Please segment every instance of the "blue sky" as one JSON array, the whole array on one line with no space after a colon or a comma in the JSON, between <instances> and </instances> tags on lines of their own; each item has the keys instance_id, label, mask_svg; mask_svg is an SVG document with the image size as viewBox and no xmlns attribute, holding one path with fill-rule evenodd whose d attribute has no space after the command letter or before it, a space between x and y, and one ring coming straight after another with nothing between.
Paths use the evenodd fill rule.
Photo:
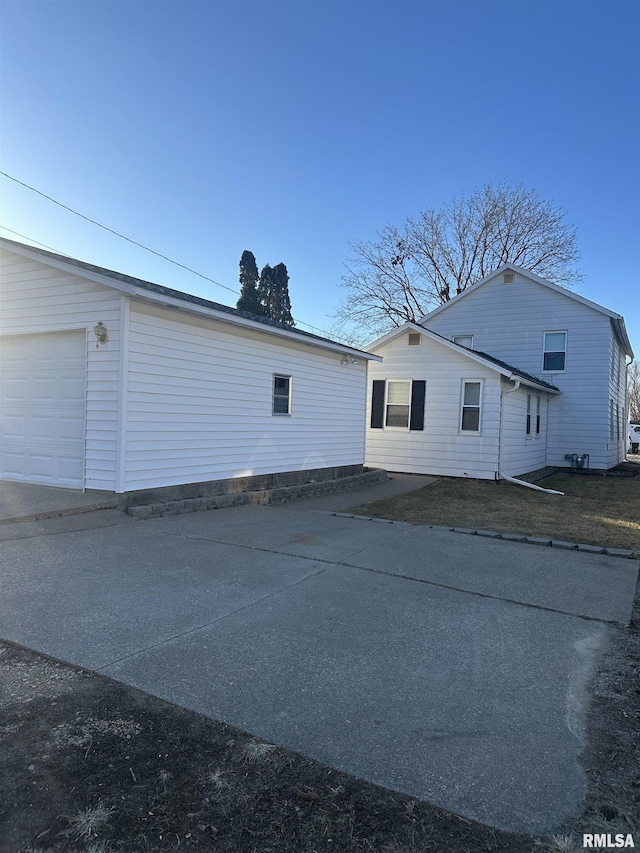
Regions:
<instances>
[{"instance_id":1,"label":"blue sky","mask_svg":"<svg viewBox=\"0 0 640 853\"><path fill-rule=\"evenodd\" d=\"M408 0L274 0L79 2L0 2L0 169L59 201L233 289L238 289L238 262L243 249L253 250L259 266L285 261L290 274L290 291L295 319L326 329L344 293L339 286L351 239L375 239L376 231L491 181L525 184L562 207L578 231L584 280L577 292L625 315L633 347L640 353L640 3L577 0L412 2ZM126 243L0 176L0 224L64 253L234 306L237 296ZM5 229L0 235L20 239Z\"/></svg>"}]
</instances>

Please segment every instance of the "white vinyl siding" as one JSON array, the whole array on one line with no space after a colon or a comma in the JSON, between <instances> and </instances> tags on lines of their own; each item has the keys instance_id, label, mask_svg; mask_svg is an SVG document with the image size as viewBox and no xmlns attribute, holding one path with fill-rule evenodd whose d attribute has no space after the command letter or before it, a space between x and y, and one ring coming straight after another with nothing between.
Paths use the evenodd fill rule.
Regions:
<instances>
[{"instance_id":1,"label":"white vinyl siding","mask_svg":"<svg viewBox=\"0 0 640 853\"><path fill-rule=\"evenodd\" d=\"M505 394L503 398L504 402L503 423L502 473L507 476L516 476L545 467L546 463L546 424L549 399L554 400L544 393L540 395L523 386L515 392L508 393L513 387L512 383L504 381ZM527 435L526 429L528 405L531 409L531 434Z\"/></svg>"},{"instance_id":2,"label":"white vinyl siding","mask_svg":"<svg viewBox=\"0 0 640 853\"><path fill-rule=\"evenodd\" d=\"M624 459L626 454L626 422L628 410L628 405L626 385L626 361L612 328L610 343L610 357L611 367L609 379L609 395L611 411L609 418L610 422L608 452L608 459L609 467L613 467Z\"/></svg>"},{"instance_id":3,"label":"white vinyl siding","mask_svg":"<svg viewBox=\"0 0 640 853\"><path fill-rule=\"evenodd\" d=\"M77 332L85 336L86 354L85 487L115 490L117 439L120 327L120 294L107 287L4 249L0 249L0 273L3 277L0 295L0 335L39 334L47 332ZM98 348L92 329L101 320L109 332L109 343Z\"/></svg>"},{"instance_id":4,"label":"white vinyl siding","mask_svg":"<svg viewBox=\"0 0 640 853\"><path fill-rule=\"evenodd\" d=\"M366 363L342 365L340 353L324 352L296 341L280 341L265 333L236 329L229 324L197 317L178 318L168 309L132 303L130 318L129 379L126 407L129 414L126 431L126 490L226 478L363 463L364 455L364 402L366 391ZM273 375L291 376L294 397L290 417L273 417Z\"/></svg>"},{"instance_id":5,"label":"white vinyl siding","mask_svg":"<svg viewBox=\"0 0 640 853\"><path fill-rule=\"evenodd\" d=\"M406 335L400 335L375 349L375 354L383 356L384 362L370 362L367 413L371 412L372 380L380 380L406 382L408 377L426 382L423 430L367 428L367 445L366 464L373 467L381 467L390 471L494 479L498 465L498 439L500 419L500 376L492 369L473 362L461 352L424 336L421 348L408 348ZM460 431L462 380L482 381L482 433Z\"/></svg>"},{"instance_id":6,"label":"white vinyl siding","mask_svg":"<svg viewBox=\"0 0 640 853\"><path fill-rule=\"evenodd\" d=\"M610 318L596 310L516 272L514 285L503 287L501 274L459 300L445 306L431 318L427 316L423 322L424 326L447 338L473 328L475 350L487 353L558 387L563 395L551 397L548 418L547 464L562 467L570 466L564 455L590 453L590 467L607 468L615 464L622 443L610 447L608 402L611 379L611 347L615 344ZM566 363L564 372L542 372L544 332L567 331Z\"/></svg>"}]
</instances>

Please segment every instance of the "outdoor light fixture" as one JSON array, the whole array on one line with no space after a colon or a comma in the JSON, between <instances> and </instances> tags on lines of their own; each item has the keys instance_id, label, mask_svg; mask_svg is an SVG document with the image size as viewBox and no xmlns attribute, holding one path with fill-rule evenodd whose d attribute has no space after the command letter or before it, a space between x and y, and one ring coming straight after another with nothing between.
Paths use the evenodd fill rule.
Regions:
<instances>
[{"instance_id":1,"label":"outdoor light fixture","mask_svg":"<svg viewBox=\"0 0 640 853\"><path fill-rule=\"evenodd\" d=\"M108 332L101 320L93 327L93 331L96 337L96 348L98 348L100 344L106 344L108 341Z\"/></svg>"}]
</instances>

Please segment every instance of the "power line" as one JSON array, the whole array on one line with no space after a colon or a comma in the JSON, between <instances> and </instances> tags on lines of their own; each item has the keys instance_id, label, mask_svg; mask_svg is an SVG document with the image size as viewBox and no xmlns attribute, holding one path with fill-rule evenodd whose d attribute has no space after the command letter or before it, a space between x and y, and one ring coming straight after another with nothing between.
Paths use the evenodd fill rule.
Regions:
<instances>
[{"instance_id":1,"label":"power line","mask_svg":"<svg viewBox=\"0 0 640 853\"><path fill-rule=\"evenodd\" d=\"M205 275L200 273L185 265L173 260L165 255L154 250L114 230L60 202L48 195L31 186L0 170L0 174L41 196L68 211L124 240L145 250L167 261L235 294L240 292L220 283Z\"/></svg>"},{"instance_id":2,"label":"power line","mask_svg":"<svg viewBox=\"0 0 640 853\"><path fill-rule=\"evenodd\" d=\"M236 295L240 295L239 291L218 282L209 277L150 248L110 228L58 201L50 196L31 186L0 170L1 175L30 190L68 211L120 238L149 252L174 265L179 267ZM5 230L15 234L47 248L52 248L40 242L3 226L0 226ZM302 325L319 332L325 334L324 330L302 321L296 320ZM50 249L54 251L60 250Z\"/></svg>"},{"instance_id":3,"label":"power line","mask_svg":"<svg viewBox=\"0 0 640 853\"><path fill-rule=\"evenodd\" d=\"M35 239L0 224L0 228L9 232L10 233L28 240L38 245L57 253L62 254L61 250L55 248L36 240Z\"/></svg>"}]
</instances>

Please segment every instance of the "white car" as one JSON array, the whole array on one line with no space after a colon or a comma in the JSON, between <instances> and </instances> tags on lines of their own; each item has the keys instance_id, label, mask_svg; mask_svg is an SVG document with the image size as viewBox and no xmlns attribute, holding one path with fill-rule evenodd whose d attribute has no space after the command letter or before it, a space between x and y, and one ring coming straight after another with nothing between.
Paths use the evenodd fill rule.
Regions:
<instances>
[{"instance_id":1,"label":"white car","mask_svg":"<svg viewBox=\"0 0 640 853\"><path fill-rule=\"evenodd\" d=\"M628 423L628 453L638 454L640 443L640 424L636 423Z\"/></svg>"}]
</instances>

